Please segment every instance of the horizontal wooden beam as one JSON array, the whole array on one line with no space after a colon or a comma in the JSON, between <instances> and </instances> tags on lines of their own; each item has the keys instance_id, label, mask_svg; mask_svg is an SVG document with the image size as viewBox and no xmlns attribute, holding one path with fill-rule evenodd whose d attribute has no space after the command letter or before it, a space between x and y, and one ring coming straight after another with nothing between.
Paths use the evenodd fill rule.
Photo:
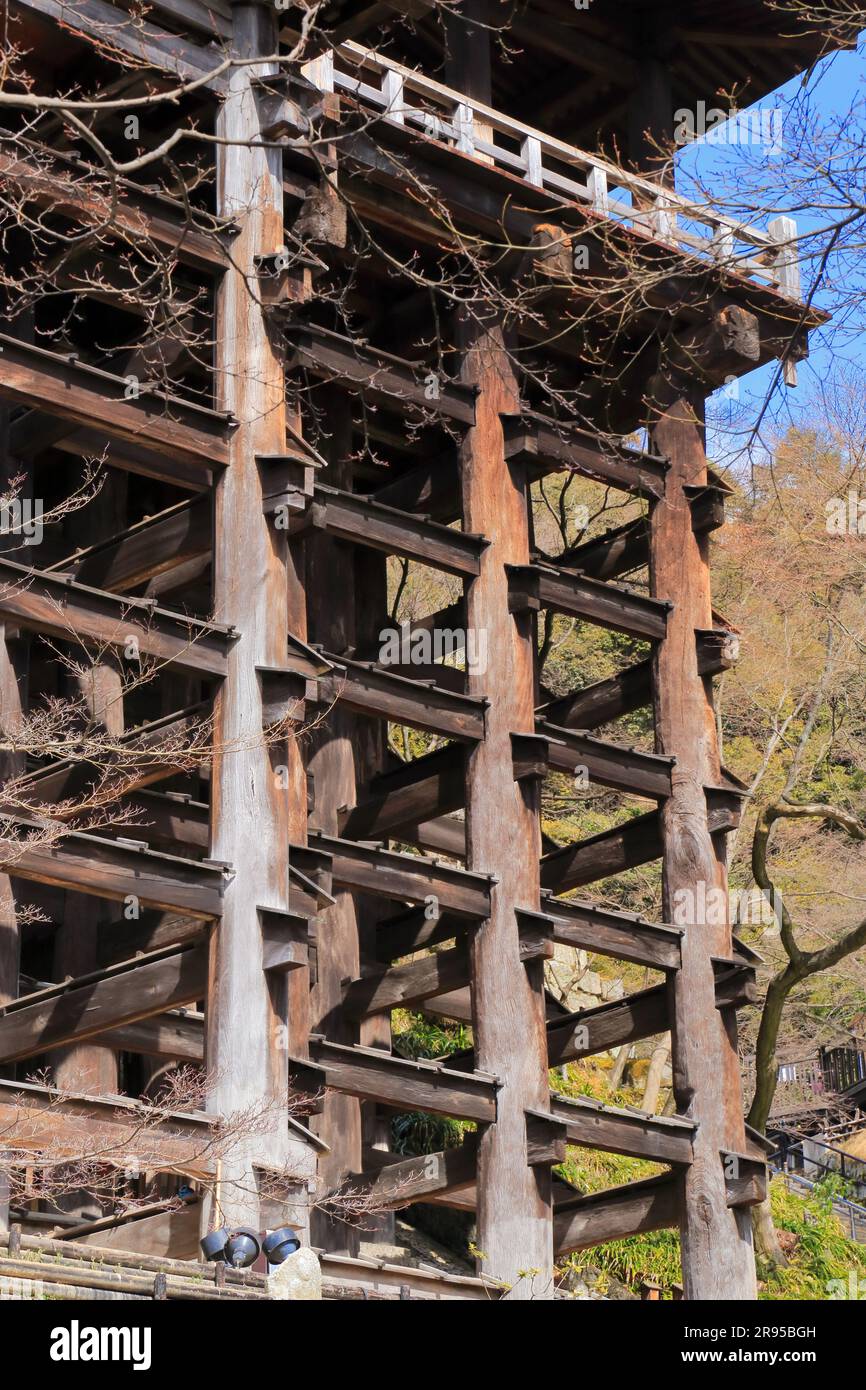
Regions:
<instances>
[{"instance_id":1,"label":"horizontal wooden beam","mask_svg":"<svg viewBox=\"0 0 866 1390\"><path fill-rule=\"evenodd\" d=\"M488 544L486 539L386 506L367 497L316 483L312 503L300 513L293 529L297 531L313 526L340 540L398 555L461 577L473 578L480 573L481 557Z\"/></svg>"},{"instance_id":2,"label":"horizontal wooden beam","mask_svg":"<svg viewBox=\"0 0 866 1390\"><path fill-rule=\"evenodd\" d=\"M541 858L541 887L560 894L662 857L662 846L658 812L654 811L634 818L588 839L549 852ZM711 834L730 831L737 823L736 803L739 794L727 788L707 789L708 825Z\"/></svg>"},{"instance_id":3,"label":"horizontal wooden beam","mask_svg":"<svg viewBox=\"0 0 866 1390\"><path fill-rule=\"evenodd\" d=\"M329 655L334 671L319 683L319 699L326 704L336 701L353 712L375 716L449 738L475 742L484 737L486 700L466 695L421 679L414 680L373 663L353 661Z\"/></svg>"},{"instance_id":4,"label":"horizontal wooden beam","mask_svg":"<svg viewBox=\"0 0 866 1390\"><path fill-rule=\"evenodd\" d=\"M97 932L97 965L100 969L145 954L171 947L186 946L201 939L207 931L207 924L202 919L171 913L145 912L132 919L100 923Z\"/></svg>"},{"instance_id":5,"label":"horizontal wooden beam","mask_svg":"<svg viewBox=\"0 0 866 1390\"><path fill-rule=\"evenodd\" d=\"M290 1058L290 1075L294 1087L314 1093L322 1087L402 1109L415 1109L486 1123L495 1121L497 1080L478 1072L468 1074L446 1069L439 1063L401 1059L379 1049L343 1046L313 1035L310 1039L309 1060Z\"/></svg>"},{"instance_id":6,"label":"horizontal wooden beam","mask_svg":"<svg viewBox=\"0 0 866 1390\"><path fill-rule=\"evenodd\" d=\"M39 1055L57 1047L80 1042L114 1028L202 999L207 991L207 949L202 945L134 960L82 979L74 979L13 1002L0 1012L0 1060L10 1062Z\"/></svg>"},{"instance_id":7,"label":"horizontal wooden beam","mask_svg":"<svg viewBox=\"0 0 866 1390\"><path fill-rule=\"evenodd\" d=\"M506 457L523 460L532 472L572 471L612 487L656 499L663 497L668 464L665 460L624 445L618 446L588 432L571 428L548 417L526 413L519 417L503 417Z\"/></svg>"},{"instance_id":8,"label":"horizontal wooden beam","mask_svg":"<svg viewBox=\"0 0 866 1390\"><path fill-rule=\"evenodd\" d=\"M27 628L67 642L111 648L135 663L138 655L198 673L220 677L225 674L229 648L236 635L232 629L157 607L149 601L120 596L84 586L55 573L35 570L0 557L0 613Z\"/></svg>"},{"instance_id":9,"label":"horizontal wooden beam","mask_svg":"<svg viewBox=\"0 0 866 1390\"><path fill-rule=\"evenodd\" d=\"M560 1256L614 1240L678 1225L681 1200L681 1181L677 1176L664 1175L580 1197L557 1207L554 1217L554 1251Z\"/></svg>"},{"instance_id":10,"label":"horizontal wooden beam","mask_svg":"<svg viewBox=\"0 0 866 1390\"><path fill-rule=\"evenodd\" d=\"M394 1008L409 1008L427 999L468 985L471 975L468 943L461 943L450 949L432 952L418 959L352 981L343 987L343 1011L347 1017L358 1019L389 1011Z\"/></svg>"},{"instance_id":11,"label":"horizontal wooden beam","mask_svg":"<svg viewBox=\"0 0 866 1390\"><path fill-rule=\"evenodd\" d=\"M94 1097L74 1094L31 1082L15 1082L0 1078L0 1127L7 1153L38 1151L59 1159L66 1155L79 1162L91 1159L120 1168L144 1168L175 1173L206 1174L213 1168L214 1118L203 1113L162 1111L150 1105L124 1096Z\"/></svg>"},{"instance_id":12,"label":"horizontal wooden beam","mask_svg":"<svg viewBox=\"0 0 866 1390\"><path fill-rule=\"evenodd\" d=\"M146 21L139 16L128 17L104 0L77 0L72 12L61 0L14 0L18 11L29 12L53 20L66 29L83 35L103 51L167 73L178 83L198 83L204 90L216 95L223 95L227 88L227 73L217 73L222 57L219 50L207 50L189 42L186 38Z\"/></svg>"},{"instance_id":13,"label":"horizontal wooden beam","mask_svg":"<svg viewBox=\"0 0 866 1390\"><path fill-rule=\"evenodd\" d=\"M208 469L228 464L228 436L231 422L227 416L155 390L144 391L136 398L130 396L127 379L81 362L78 358L55 353L23 342L6 334L0 334L0 397L96 429L108 439L145 445L148 450Z\"/></svg>"},{"instance_id":14,"label":"horizontal wooden beam","mask_svg":"<svg viewBox=\"0 0 866 1390\"><path fill-rule=\"evenodd\" d=\"M192 559L210 554L212 533L210 498L202 495L177 504L130 527L126 531L73 554L52 566L51 570L66 573L80 583L115 592L138 586L158 576L171 572Z\"/></svg>"},{"instance_id":15,"label":"horizontal wooden beam","mask_svg":"<svg viewBox=\"0 0 866 1390\"><path fill-rule=\"evenodd\" d=\"M380 961L393 961L433 945L460 938L465 935L468 925L467 920L448 913L431 912L425 907L417 907L389 918L381 918L377 924L376 953Z\"/></svg>"},{"instance_id":16,"label":"horizontal wooden beam","mask_svg":"<svg viewBox=\"0 0 866 1390\"><path fill-rule=\"evenodd\" d=\"M418 856L393 852L374 846L328 836L311 830L310 844L331 856L334 887L399 901L421 904L434 899L439 910L456 914L464 918L485 919L489 916L492 881L489 877Z\"/></svg>"},{"instance_id":17,"label":"horizontal wooden beam","mask_svg":"<svg viewBox=\"0 0 866 1390\"><path fill-rule=\"evenodd\" d=\"M65 801L74 803L88 787L92 787L114 765L118 766L118 786L127 793L174 775L186 765L181 751L194 736L208 707L203 703L139 726L117 737L123 751L105 753L98 768L93 763L71 759L58 760L16 782L16 800L45 810L51 803Z\"/></svg>"},{"instance_id":18,"label":"horizontal wooden beam","mask_svg":"<svg viewBox=\"0 0 866 1390\"><path fill-rule=\"evenodd\" d=\"M0 866L15 876L118 901L125 901L208 920L221 916L225 867L199 861L182 859L156 852L137 842L110 840L82 833L64 833L61 840L48 842L40 838L40 827L21 818L1 817Z\"/></svg>"},{"instance_id":19,"label":"horizontal wooden beam","mask_svg":"<svg viewBox=\"0 0 866 1390\"><path fill-rule=\"evenodd\" d=\"M389 837L405 826L412 826L463 807L465 803L465 748L460 744L447 746L408 762L389 772L382 773L370 780L364 799L344 814L340 823L340 834L348 839Z\"/></svg>"},{"instance_id":20,"label":"horizontal wooden beam","mask_svg":"<svg viewBox=\"0 0 866 1390\"><path fill-rule=\"evenodd\" d=\"M397 1161L386 1151L366 1150L365 1163L376 1164L370 1171L348 1177L343 1188L354 1197L368 1199L372 1210L399 1210L416 1202L428 1200L435 1194L441 1197L473 1186L476 1180L477 1162L477 1140L474 1134L468 1133L460 1146Z\"/></svg>"},{"instance_id":21,"label":"horizontal wooden beam","mask_svg":"<svg viewBox=\"0 0 866 1390\"><path fill-rule=\"evenodd\" d=\"M546 565L508 566L510 605L513 612L546 608L639 638L656 641L665 635L670 604L635 593L623 587L585 577Z\"/></svg>"},{"instance_id":22,"label":"horizontal wooden beam","mask_svg":"<svg viewBox=\"0 0 866 1390\"><path fill-rule=\"evenodd\" d=\"M473 425L475 417L475 389L457 382L443 379L426 363L417 365L325 329L294 322L286 328L291 355L287 365L303 366L321 379L340 382L359 391L367 399L399 410L411 405L422 414L432 416L442 415L463 425Z\"/></svg>"},{"instance_id":23,"label":"horizontal wooden beam","mask_svg":"<svg viewBox=\"0 0 866 1390\"><path fill-rule=\"evenodd\" d=\"M548 739L548 762L551 769L572 774L584 769L588 780L628 793L661 799L671 795L671 773L676 759L645 752L635 748L626 748L583 732L557 726L539 718L536 722L536 731Z\"/></svg>"},{"instance_id":24,"label":"horizontal wooden beam","mask_svg":"<svg viewBox=\"0 0 866 1390\"><path fill-rule=\"evenodd\" d=\"M114 1050L140 1054L146 1056L196 1063L204 1062L204 1020L203 1015L180 1009L172 1010L100 1033L99 1044Z\"/></svg>"},{"instance_id":25,"label":"horizontal wooden beam","mask_svg":"<svg viewBox=\"0 0 866 1390\"><path fill-rule=\"evenodd\" d=\"M164 253L195 269L213 274L226 268L230 261L215 222L213 232L191 222L189 210L176 201L122 178L111 179L114 197L107 186L102 198L94 204L94 174L92 166L72 155L4 131L8 150L0 139L0 180L21 191L28 205L80 223L82 214L95 225L112 227L132 243L138 240L151 242Z\"/></svg>"},{"instance_id":26,"label":"horizontal wooden beam","mask_svg":"<svg viewBox=\"0 0 866 1390\"><path fill-rule=\"evenodd\" d=\"M593 904L544 895L541 908L551 922L553 938L557 943L660 970L674 970L680 968L682 930L652 923L638 916L603 909Z\"/></svg>"},{"instance_id":27,"label":"horizontal wooden beam","mask_svg":"<svg viewBox=\"0 0 866 1390\"><path fill-rule=\"evenodd\" d=\"M650 704L652 697L652 664L647 660L631 666L614 676L588 686L583 689L551 701L539 709L538 714L552 724L562 727L581 729L594 729ZM735 665L738 653L738 640L735 634L723 629L696 631L696 639L699 675L714 676Z\"/></svg>"},{"instance_id":28,"label":"horizontal wooden beam","mask_svg":"<svg viewBox=\"0 0 866 1390\"><path fill-rule=\"evenodd\" d=\"M665 1117L611 1106L588 1097L568 1098L551 1092L551 1112L555 1118L566 1125L569 1144L640 1158L655 1162L687 1165L693 1161L693 1140L697 1126L695 1122L677 1117Z\"/></svg>"},{"instance_id":29,"label":"horizontal wooden beam","mask_svg":"<svg viewBox=\"0 0 866 1390\"><path fill-rule=\"evenodd\" d=\"M456 451L452 450L441 456L432 456L412 465L376 490L372 496L374 501L409 512L417 512L447 524L460 516L459 473Z\"/></svg>"},{"instance_id":30,"label":"horizontal wooden beam","mask_svg":"<svg viewBox=\"0 0 866 1390\"><path fill-rule=\"evenodd\" d=\"M556 558L558 568L572 569L598 580L612 580L621 575L646 566L648 562L648 527L645 517L640 517L573 547Z\"/></svg>"}]
</instances>

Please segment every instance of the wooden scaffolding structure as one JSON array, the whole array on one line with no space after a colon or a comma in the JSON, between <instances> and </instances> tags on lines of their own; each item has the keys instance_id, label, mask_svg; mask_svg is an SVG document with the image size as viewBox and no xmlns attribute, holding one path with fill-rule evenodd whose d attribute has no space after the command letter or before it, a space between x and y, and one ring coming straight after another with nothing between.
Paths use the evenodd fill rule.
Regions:
<instances>
[{"instance_id":1,"label":"wooden scaffolding structure","mask_svg":"<svg viewBox=\"0 0 866 1390\"><path fill-rule=\"evenodd\" d=\"M265 1108L220 1163L203 1220L262 1228L294 1220L320 1248L353 1256L352 1229L314 1208L313 1194L350 1185L374 1203L432 1202L476 1211L484 1274L518 1298L552 1297L554 1263L568 1253L633 1233L679 1225L687 1298L754 1298L749 1208L765 1191L764 1146L743 1124L735 1011L755 998L755 959L724 921L672 925L674 901L726 885L725 836L737 823L743 788L719 763L712 679L735 660L737 639L711 607L708 537L723 522L725 487L706 462L703 399L723 382L779 358L790 381L816 316L799 298L795 227L784 217L762 230L687 203L658 171L651 145L668 137L675 109L743 79L753 100L814 60L813 38L778 38L778 17L760 0L740 0L720 34L717 5L693 4L686 30L671 5L463 4L325 4L302 42L306 6L153 0L144 19L107 0L8 0L8 16L41 93L97 84L107 104L89 123L122 164L124 120L137 115L141 148L157 149L176 120L214 136L215 172L183 203L157 188L152 166L111 178L98 199L87 182L97 158L58 115L9 112L0 176L29 215L69 238L100 220L98 289L88 282L88 254L64 267L65 282L0 335L3 470L46 498L95 456L110 475L99 500L32 551L0 554L2 721L7 733L59 687L57 654L77 644L100 655L86 694L93 723L148 755L123 801L134 826L40 838L47 805L72 801L88 783L87 766L4 753L6 777L30 773L35 819L8 805L0 949L0 1116L25 1115L32 1150L99 1132L111 1147L119 1094L172 1060L207 1063L206 1111L151 1128L150 1169L195 1174L207 1166L205 1133L224 1116ZM555 1095L548 1069L671 1030L676 1114L663 1117ZM390 556L450 577L450 601L415 626L483 638L484 661L382 660ZM643 502L643 514L552 562L534 549L531 485L566 471ZM537 625L546 610L627 634L641 658L610 678L558 697L539 686ZM614 1002L568 1015L545 996L544 968L557 943L646 966L661 982ZM648 808L579 843L555 846L541 835L540 788L549 772L580 773ZM132 352L136 242L173 267L181 316L203 322L212 360L165 339L155 358ZM473 1050L432 1063L391 1053L390 1012L411 1007L472 1024ZM570 1143L646 1158L665 1170L647 1180L586 1197L553 1174ZM665 925L606 909L572 892L656 859L662 862ZM393 1111L424 1111L472 1123L461 1147L409 1159L387 1152ZM581 313L603 277L633 276L642 300L626 331L599 301L597 332L613 344L606 372L590 363ZM178 770L178 740L203 709L213 724L209 766ZM598 730L651 704L655 751L627 748ZM401 764L388 748L388 724L436 736L434 749ZM471 286L467 246L497 246L496 264ZM128 663L152 663L156 676L121 698ZM49 1061L71 1098L24 1079ZM44 920L18 927L14 904L32 900ZM312 1098L307 1120L288 1114L289 1090ZM508 294L529 284L533 312L516 314ZM67 325L55 305L64 288L78 306ZM451 294L436 268L462 259ZM647 567L646 590L617 581ZM565 381L581 409L556 407ZM23 250L6 238L7 273ZM418 265L414 285L394 267Z\"/></svg>"}]
</instances>

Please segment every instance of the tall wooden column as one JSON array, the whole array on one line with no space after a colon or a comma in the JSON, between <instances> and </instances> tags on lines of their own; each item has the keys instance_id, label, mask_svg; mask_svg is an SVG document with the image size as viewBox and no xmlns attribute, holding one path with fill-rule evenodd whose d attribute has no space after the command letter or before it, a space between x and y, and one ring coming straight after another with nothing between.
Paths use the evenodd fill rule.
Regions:
<instances>
[{"instance_id":1,"label":"tall wooden column","mask_svg":"<svg viewBox=\"0 0 866 1390\"><path fill-rule=\"evenodd\" d=\"M490 697L485 736L467 761L467 867L496 875L491 917L474 932L472 951L473 1021L478 1069L495 1074L503 1083L497 1098L497 1120L481 1137L478 1165L478 1245L484 1253L483 1272L512 1284L515 1299L552 1297L552 1236L549 1169L526 1165L525 1109L549 1107L542 962L521 963L516 908L538 909L540 833L536 783L514 782L511 732L532 732L534 725L534 626L531 613L510 614L506 565L529 563L529 530L526 485L520 468L513 472L505 459L500 411L513 413L517 406L515 383L499 329L462 326L463 381L477 385L476 426L469 430L461 453L464 528L491 538L478 576L467 592L468 626L486 639L487 670L469 675L468 692ZM531 1278L520 1276L526 1269L539 1272Z\"/></svg>"},{"instance_id":2,"label":"tall wooden column","mask_svg":"<svg viewBox=\"0 0 866 1390\"><path fill-rule=\"evenodd\" d=\"M551 1298L553 1257L550 1169L527 1166L525 1109L549 1109L549 1095L542 962L521 963L516 909L537 909L540 901L540 825L537 782L514 781L511 734L534 732L535 680L535 625L532 613L510 614L507 566L530 562L530 517L525 472L505 459L501 415L519 412L519 396L502 326L494 316L480 323L477 308L466 310L456 329L462 381L477 388L475 424L467 433L460 453L464 528L489 538L478 576L467 589L467 624L486 641L487 668L468 675L468 693L490 698L484 737L467 761L467 868L495 875L491 917L473 933L471 955L476 1067L500 1078L496 1122L483 1132L479 1144L477 1218L483 1273L511 1284L510 1297L521 1300ZM493 104L487 0L471 0L449 19L449 81L456 89L485 103Z\"/></svg>"},{"instance_id":3,"label":"tall wooden column","mask_svg":"<svg viewBox=\"0 0 866 1390\"><path fill-rule=\"evenodd\" d=\"M215 617L239 630L215 705L211 853L232 867L219 929L214 932L207 1012L207 1060L210 1108L226 1116L253 1109L268 1120L238 1143L230 1161L223 1161L218 1208L210 1223L261 1223L253 1163L291 1171L296 1179L284 1219L306 1220L310 1150L287 1135L287 990L283 979L271 980L264 973L258 908L288 909L288 850L291 814L285 742L268 747L263 736L262 701L256 666L283 667L287 659L288 575L285 533L266 525L256 455L285 453L285 399L282 361L268 329L258 294L255 257L276 252L283 242L281 152L254 145L261 139L254 80L274 70L255 63L231 69L228 94L218 121L219 147L217 212L236 221L241 229L232 240L232 267L226 272L218 295L216 319L216 368L219 407L232 411L238 423L232 437L229 465L216 487L214 548ZM277 52L277 13L271 6L243 3L232 7L232 50L239 59Z\"/></svg>"},{"instance_id":4,"label":"tall wooden column","mask_svg":"<svg viewBox=\"0 0 866 1390\"><path fill-rule=\"evenodd\" d=\"M724 837L709 834L705 785L719 783L720 768L711 679L697 674L696 630L712 627L708 537L694 535L686 486L707 483L702 394L675 379L658 377L650 387L658 412L651 429L653 451L670 459L664 499L655 504L650 518L650 571L652 596L673 601L665 640L659 643L654 660L654 709L657 752L676 757L670 798L662 805L664 919L671 922L675 903L680 924L683 904L712 901L711 888L727 889ZM694 1163L685 1171L681 1229L684 1289L689 1300L749 1300L757 1295L748 1209L727 1207L722 1150L743 1153L745 1142L735 1011L716 1009L713 957L731 957L731 926L689 919L682 942L682 967L672 978L674 1088L678 1113L697 1121Z\"/></svg>"}]
</instances>

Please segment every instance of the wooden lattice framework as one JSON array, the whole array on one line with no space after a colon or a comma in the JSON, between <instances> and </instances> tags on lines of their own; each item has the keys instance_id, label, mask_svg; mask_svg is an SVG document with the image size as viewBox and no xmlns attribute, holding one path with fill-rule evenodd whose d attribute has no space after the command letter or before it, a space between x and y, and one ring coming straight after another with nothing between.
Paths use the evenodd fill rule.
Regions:
<instances>
[{"instance_id":1,"label":"wooden lattice framework","mask_svg":"<svg viewBox=\"0 0 866 1390\"><path fill-rule=\"evenodd\" d=\"M25 39L105 68L106 91L126 60L170 82L197 80L195 114L219 139L210 228L135 179L125 181L111 216L161 247L210 298L215 349L208 400L184 392L130 394L123 353L88 351L87 331L61 353L15 325L0 343L4 469L37 492L46 471L104 451L112 484L52 563L0 557L3 727L53 689L44 658L26 663L38 636L98 646L103 656L90 692L92 718L124 727L113 684L129 644L160 663L157 707L126 714L136 738L156 749L203 705L213 711L215 752L209 776L194 783L152 759L136 793L141 839L77 834L9 856L14 897L41 892L56 939L52 966L26 968L46 956L17 925L7 886L0 940L0 1062L23 1077L40 1058L102 1097L118 1092L118 1057L208 1062L210 1120L277 1096L275 1111L221 1166L220 1216L259 1227L289 1218L310 1229L311 1192L353 1183L373 1199L438 1202L476 1212L485 1274L523 1297L550 1297L555 1258L633 1232L680 1225L688 1298L754 1297L749 1208L765 1190L763 1147L742 1121L735 1010L754 999L754 959L724 924L659 925L565 896L635 865L662 860L666 923L677 892L726 886L725 835L737 822L742 787L719 765L711 680L735 659L736 638L710 606L708 535L723 519L724 487L706 463L702 401L718 383L782 355L789 381L814 316L799 302L794 227L783 217L763 231L684 204L647 162L646 131L664 137L676 95L694 95L694 64L670 58L671 31L639 6L630 51L601 0L551 115L574 108L583 63L606 136L616 130L625 81L634 160L628 172L496 107L503 80L476 5L441 24L428 5L332 5L303 63L279 64L299 15L262 4L161 0L137 23L102 0L84 0L74 21L50 0L10 4ZM423 186L465 236L509 238L508 276L547 274L551 320L566 310L571 281L557 279L556 246L601 233L654 266L656 328L619 376L585 381L590 429L527 399L517 366L528 342L497 299L452 312L446 367L422 357L412 303L393 304L387 274L374 266L353 304L358 333L335 332L320 285L352 283L365 225L395 253L449 256L448 226L418 189ZM461 593L425 623L484 634L484 669L382 663L376 645L387 614L387 557L397 555L452 577ZM671 1030L677 1114L660 1117L552 1095L547 1068ZM567 469L645 501L645 515L551 564L535 554L529 488L537 479ZM630 635L650 653L614 677L555 699L538 687L537 621L545 609ZM576 845L542 844L539 789L546 774L584 769L597 782L652 808ZM663 982L573 1016L549 1008L543 974L555 942L644 965ZM737 7L736 60L759 93L815 56L810 39L779 40L758 0ZM439 1064L391 1055L389 1012L409 1006L472 1023L474 1050ZM663 1175L586 1198L551 1174L570 1141L665 1164ZM0 176L76 227L76 175L57 124L55 151L30 172L19 148L0 157ZM406 1161L386 1152L392 1110L422 1110L474 1123L461 1148ZM560 63L562 33L574 35L571 5L524 6L514 22L529 64ZM399 7L443 38L444 78L379 53ZM104 1099L58 1105L30 1084L34 1145L109 1121ZM596 731L651 702L655 752L627 749ZM81 768L57 762L33 772L34 802L61 800L82 787ZM387 748L388 721L437 736L436 750L398 766ZM698 6L686 45L733 62L713 6ZM313 1243L352 1255L352 1231L314 1211ZM286 1120L288 1086L320 1097L319 1113L306 1124ZM261 1172L291 1169L279 1212L261 1193ZM188 1137L167 1120L166 1168ZM580 348L565 342L558 368L580 374ZM358 462L368 433L381 450L375 469ZM647 593L616 582L648 565ZM115 906L135 899L143 914L128 921ZM306 732L269 738L279 720ZM646 426L645 449L622 441ZM606 86L605 45L617 68Z\"/></svg>"}]
</instances>

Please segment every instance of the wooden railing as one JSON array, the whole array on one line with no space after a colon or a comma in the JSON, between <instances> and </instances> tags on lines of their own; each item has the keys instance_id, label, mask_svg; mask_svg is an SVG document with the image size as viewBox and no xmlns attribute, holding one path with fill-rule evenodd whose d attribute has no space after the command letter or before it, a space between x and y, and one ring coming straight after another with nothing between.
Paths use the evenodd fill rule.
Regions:
<instances>
[{"instance_id":1,"label":"wooden railing","mask_svg":"<svg viewBox=\"0 0 866 1390\"><path fill-rule=\"evenodd\" d=\"M376 111L390 124L412 127L425 136L520 177L539 188L582 205L601 216L650 234L656 239L763 283L798 301L801 295L796 221L788 216L775 217L765 229L748 225L548 135L351 41L306 65L305 74L320 90L344 93Z\"/></svg>"}]
</instances>

